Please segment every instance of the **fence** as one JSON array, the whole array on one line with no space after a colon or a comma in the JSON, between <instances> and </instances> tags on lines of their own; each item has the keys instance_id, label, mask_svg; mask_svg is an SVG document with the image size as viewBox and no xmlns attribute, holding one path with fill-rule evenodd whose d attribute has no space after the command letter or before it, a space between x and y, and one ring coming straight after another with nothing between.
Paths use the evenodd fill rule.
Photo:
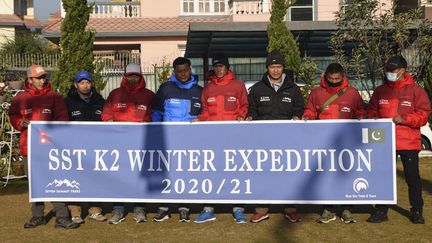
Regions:
<instances>
[{"instance_id":1,"label":"fence","mask_svg":"<svg viewBox=\"0 0 432 243\"><path fill-rule=\"evenodd\" d=\"M95 64L103 66L103 68L101 72L102 76L107 82L106 88L100 92L106 98L112 90L120 86L121 79L123 75L126 65L130 63L135 63L140 64L140 53L133 53L112 52L108 53L94 53ZM54 54L50 55L44 54L7 54L0 56L0 64L6 64L10 72L16 73L20 72L21 76L25 76L25 72L28 67L35 63L41 64L49 71L53 71L61 54ZM231 69L236 73L236 78L243 81L252 80L261 80L263 74L266 70L265 62L265 58L230 58ZM146 80L147 88L156 91L160 85L158 76L164 67L158 66L143 70L143 74ZM203 59L191 59L193 72L199 76L199 84L203 86L205 81L203 80L204 72ZM335 61L331 58L314 59L318 63L317 78L323 72L328 63Z\"/></svg>"}]
</instances>

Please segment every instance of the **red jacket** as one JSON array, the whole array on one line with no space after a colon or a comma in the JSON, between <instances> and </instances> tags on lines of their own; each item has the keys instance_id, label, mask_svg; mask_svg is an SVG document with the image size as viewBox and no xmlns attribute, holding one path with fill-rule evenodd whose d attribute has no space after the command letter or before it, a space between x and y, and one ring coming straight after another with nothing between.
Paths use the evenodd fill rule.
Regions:
<instances>
[{"instance_id":1,"label":"red jacket","mask_svg":"<svg viewBox=\"0 0 432 243\"><path fill-rule=\"evenodd\" d=\"M57 93L51 90L51 86L49 81L43 89L39 91L34 89L26 80L24 86L24 91L17 94L13 99L9 111L10 120L13 127L17 130L21 132L20 139L20 154L27 157L27 135L28 131L27 127L22 127L21 123L25 118L31 121L67 121L69 120L67 108L62 97Z\"/></svg>"},{"instance_id":2,"label":"red jacket","mask_svg":"<svg viewBox=\"0 0 432 243\"><path fill-rule=\"evenodd\" d=\"M309 97L303 116L303 118L324 120L327 119L348 119L363 118L367 115L364 107L364 103L358 91L353 87L349 86L349 81L345 76L341 85L337 87L330 87L325 80L324 74L321 79L321 85L318 87L313 89ZM347 87L346 91L334 101L325 109L320 114L319 111L320 107L333 95L345 87Z\"/></svg>"},{"instance_id":3,"label":"red jacket","mask_svg":"<svg viewBox=\"0 0 432 243\"><path fill-rule=\"evenodd\" d=\"M141 76L140 82L132 89L127 85L126 81L126 77L124 76L121 82L121 87L114 90L110 93L104 105L103 111L101 117L102 121L110 121L108 120L123 122L146 122L151 121L151 105L153 101L155 94L151 91L145 88L145 79Z\"/></svg>"},{"instance_id":4,"label":"red jacket","mask_svg":"<svg viewBox=\"0 0 432 243\"><path fill-rule=\"evenodd\" d=\"M204 121L218 121L237 120L238 117L246 118L248 109L248 101L247 92L245 86L242 81L235 80L235 74L229 69L228 72L223 78L217 78L214 74L210 74L210 82L204 87L201 98L202 104L202 111L199 116L199 120Z\"/></svg>"},{"instance_id":5,"label":"red jacket","mask_svg":"<svg viewBox=\"0 0 432 243\"><path fill-rule=\"evenodd\" d=\"M420 128L426 124L431 110L431 104L428 95L422 88L415 84L415 82L411 75L407 72L405 72L405 79L394 82L387 81L382 85L376 88L370 101L368 113L369 118L393 118L398 115L402 116L404 120L401 124L396 125L396 150L421 150L421 137Z\"/></svg>"}]
</instances>

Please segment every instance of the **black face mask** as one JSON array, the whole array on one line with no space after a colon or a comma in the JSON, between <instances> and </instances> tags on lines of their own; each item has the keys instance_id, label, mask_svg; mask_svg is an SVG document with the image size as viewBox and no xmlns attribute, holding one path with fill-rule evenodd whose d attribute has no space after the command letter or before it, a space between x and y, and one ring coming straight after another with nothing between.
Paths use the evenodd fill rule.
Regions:
<instances>
[{"instance_id":1,"label":"black face mask","mask_svg":"<svg viewBox=\"0 0 432 243\"><path fill-rule=\"evenodd\" d=\"M341 86L341 85L343 82L343 80L339 82L335 83L330 82L326 77L325 80L328 85L329 86L335 88L333 87L337 87Z\"/></svg>"}]
</instances>

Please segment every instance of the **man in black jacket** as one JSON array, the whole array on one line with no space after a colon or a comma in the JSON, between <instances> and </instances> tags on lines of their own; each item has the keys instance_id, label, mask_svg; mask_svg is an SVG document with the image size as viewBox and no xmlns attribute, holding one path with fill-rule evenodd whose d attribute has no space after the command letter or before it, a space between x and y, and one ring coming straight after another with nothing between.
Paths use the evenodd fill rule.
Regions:
<instances>
[{"instance_id":1,"label":"man in black jacket","mask_svg":"<svg viewBox=\"0 0 432 243\"><path fill-rule=\"evenodd\" d=\"M303 114L304 108L304 100L299 87L293 82L293 73L289 70L285 70L285 63L284 58L279 50L275 50L268 54L266 62L267 71L263 76L262 80L251 87L248 97L249 104L248 111L248 120L299 120ZM255 223L256 223L269 218L268 213L268 208L264 207L256 208L255 213L250 220ZM285 218L292 222L299 222L298 215L295 208L285 208Z\"/></svg>"},{"instance_id":2,"label":"man in black jacket","mask_svg":"<svg viewBox=\"0 0 432 243\"><path fill-rule=\"evenodd\" d=\"M83 70L76 74L74 86L69 91L65 101L68 111L69 117L71 121L101 121L101 116L105 100L95 89L92 84L93 78L89 72ZM70 209L73 222L80 224L84 222L81 216L81 206L76 204L69 204L69 209ZM102 214L102 208L93 206L89 210L89 218L101 222L105 221L106 219Z\"/></svg>"}]
</instances>

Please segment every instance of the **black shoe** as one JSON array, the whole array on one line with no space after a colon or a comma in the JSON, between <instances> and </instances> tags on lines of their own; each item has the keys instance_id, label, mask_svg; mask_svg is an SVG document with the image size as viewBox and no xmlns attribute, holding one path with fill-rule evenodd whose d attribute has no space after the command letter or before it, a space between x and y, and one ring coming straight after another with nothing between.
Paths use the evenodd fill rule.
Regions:
<instances>
[{"instance_id":1,"label":"black shoe","mask_svg":"<svg viewBox=\"0 0 432 243\"><path fill-rule=\"evenodd\" d=\"M157 214L154 216L153 221L157 222L161 222L166 220L170 218L170 216L169 211L167 211L159 209Z\"/></svg>"},{"instance_id":2,"label":"black shoe","mask_svg":"<svg viewBox=\"0 0 432 243\"><path fill-rule=\"evenodd\" d=\"M189 211L185 210L180 210L179 213L179 222L190 222Z\"/></svg>"},{"instance_id":3,"label":"black shoe","mask_svg":"<svg viewBox=\"0 0 432 243\"><path fill-rule=\"evenodd\" d=\"M55 227L59 227L67 229L71 229L78 228L80 225L76 223L73 222L70 218L66 217L59 217L61 218L57 218L55 223Z\"/></svg>"},{"instance_id":4,"label":"black shoe","mask_svg":"<svg viewBox=\"0 0 432 243\"><path fill-rule=\"evenodd\" d=\"M29 221L24 224L24 228L26 229L30 228L34 228L40 225L46 225L47 223L45 217L32 217Z\"/></svg>"},{"instance_id":5,"label":"black shoe","mask_svg":"<svg viewBox=\"0 0 432 243\"><path fill-rule=\"evenodd\" d=\"M380 223L386 221L388 221L388 217L386 212L380 211L378 210L367 219L367 222L372 223Z\"/></svg>"},{"instance_id":6,"label":"black shoe","mask_svg":"<svg viewBox=\"0 0 432 243\"><path fill-rule=\"evenodd\" d=\"M409 218L412 223L415 224L425 224L425 221L423 216L421 212L419 211L417 211L411 210Z\"/></svg>"}]
</instances>

